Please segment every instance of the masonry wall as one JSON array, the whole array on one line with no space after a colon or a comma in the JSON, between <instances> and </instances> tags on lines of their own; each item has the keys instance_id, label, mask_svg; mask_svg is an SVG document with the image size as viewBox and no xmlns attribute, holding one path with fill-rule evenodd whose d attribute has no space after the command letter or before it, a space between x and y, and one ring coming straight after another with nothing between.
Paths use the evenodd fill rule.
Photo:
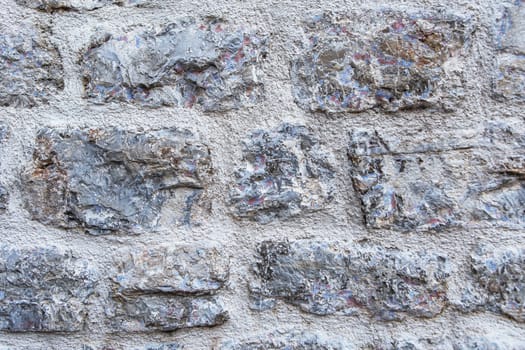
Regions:
<instances>
[{"instance_id":1,"label":"masonry wall","mask_svg":"<svg viewBox=\"0 0 525 350\"><path fill-rule=\"evenodd\" d=\"M216 1L94 0L90 1L0 0L0 349L525 349L525 130L523 110L525 95L525 3L521 1L430 1Z\"/></svg>"}]
</instances>

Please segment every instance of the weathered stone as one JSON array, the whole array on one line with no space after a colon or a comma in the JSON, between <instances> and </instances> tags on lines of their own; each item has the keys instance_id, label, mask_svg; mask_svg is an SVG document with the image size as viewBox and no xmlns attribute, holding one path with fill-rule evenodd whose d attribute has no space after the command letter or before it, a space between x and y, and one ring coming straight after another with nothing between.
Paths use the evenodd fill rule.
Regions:
<instances>
[{"instance_id":1,"label":"weathered stone","mask_svg":"<svg viewBox=\"0 0 525 350\"><path fill-rule=\"evenodd\" d=\"M55 46L50 43L46 35L47 28L38 28L26 23L14 28L0 28L0 75L0 106L25 107L32 107L39 104L47 103L49 98L63 89L64 85L63 78L63 69L60 55Z\"/></svg>"},{"instance_id":2,"label":"weathered stone","mask_svg":"<svg viewBox=\"0 0 525 350\"><path fill-rule=\"evenodd\" d=\"M18 249L4 247L0 248L0 330L15 332L69 332L78 331L83 329L88 311L89 298L94 292L98 277L96 272L86 260L77 258L70 253L61 253L56 248Z\"/></svg>"},{"instance_id":3,"label":"weathered stone","mask_svg":"<svg viewBox=\"0 0 525 350\"><path fill-rule=\"evenodd\" d=\"M17 4L28 7L30 8L49 12L59 10L92 10L113 4L124 6L129 6L145 4L149 1L147 0L15 0Z\"/></svg>"},{"instance_id":4,"label":"weathered stone","mask_svg":"<svg viewBox=\"0 0 525 350\"><path fill-rule=\"evenodd\" d=\"M229 260L218 248L212 248L185 246L180 246L175 248L159 247L141 251L137 250L119 253L120 260L115 263L117 270L114 280L117 286L118 293L127 295L137 293L166 293L182 295L198 295L214 293L224 286L228 279L229 269Z\"/></svg>"},{"instance_id":5,"label":"weathered stone","mask_svg":"<svg viewBox=\"0 0 525 350\"><path fill-rule=\"evenodd\" d=\"M505 98L510 99L514 98L525 101L525 4L522 0L517 0L512 7L506 8L502 17L497 37L499 53L496 60L496 66L494 80L494 89L495 97L500 99Z\"/></svg>"},{"instance_id":6,"label":"weathered stone","mask_svg":"<svg viewBox=\"0 0 525 350\"><path fill-rule=\"evenodd\" d=\"M358 112L377 107L390 111L427 107L443 107L462 94L462 84L451 78L454 74L449 63L457 61L469 39L471 28L468 19L451 14L433 13L402 13L391 10L356 12L344 15L326 14L315 17L305 23L305 31L308 37L305 49L301 56L292 63L293 94L297 103L304 109L331 113Z\"/></svg>"},{"instance_id":7,"label":"weathered stone","mask_svg":"<svg viewBox=\"0 0 525 350\"><path fill-rule=\"evenodd\" d=\"M109 315L112 328L122 331L169 331L184 328L221 325L228 319L228 315L219 299L208 295L215 294L226 283L229 271L228 259L216 248L182 246L176 248L158 247L141 251L123 252L115 263L116 271L113 280L115 286Z\"/></svg>"},{"instance_id":8,"label":"weathered stone","mask_svg":"<svg viewBox=\"0 0 525 350\"><path fill-rule=\"evenodd\" d=\"M253 104L262 98L263 86L260 80L259 62L265 51L265 38L245 29L234 28L219 20L210 20L203 22L188 20L170 24L158 30L148 30L140 29L118 36L109 35L101 41L97 40L84 55L82 67L85 85L86 97L96 103L103 103L115 100L130 102L152 107L179 105L189 107L197 103L205 110L209 111L234 109L246 104Z\"/></svg>"},{"instance_id":9,"label":"weathered stone","mask_svg":"<svg viewBox=\"0 0 525 350\"><path fill-rule=\"evenodd\" d=\"M525 322L525 248L521 247L515 247L490 250L486 247L482 247L472 258L471 266L472 279L469 283L465 282L465 287L460 300L456 304L461 311L488 310L504 314L519 322Z\"/></svg>"},{"instance_id":10,"label":"weathered stone","mask_svg":"<svg viewBox=\"0 0 525 350\"><path fill-rule=\"evenodd\" d=\"M182 350L184 347L176 343L170 343L166 344L153 344L145 346L132 346L134 347L126 346L115 345L113 344L109 345L105 345L101 347L96 347L88 345L83 345L81 350Z\"/></svg>"},{"instance_id":11,"label":"weathered stone","mask_svg":"<svg viewBox=\"0 0 525 350\"><path fill-rule=\"evenodd\" d=\"M311 333L295 331L286 333L278 331L267 335L240 341L234 341L232 340L224 342L220 348L222 350L349 350L354 348L354 346L341 340L330 339L316 335Z\"/></svg>"},{"instance_id":12,"label":"weathered stone","mask_svg":"<svg viewBox=\"0 0 525 350\"><path fill-rule=\"evenodd\" d=\"M235 216L242 218L249 218L262 223L267 223L276 218L286 218L304 212L316 211L325 208L333 197L335 174L332 157L321 145L306 127L283 124L277 130L271 131L256 130L243 145L243 159L246 163L246 167L236 172L237 182L230 194L230 203L233 207Z\"/></svg>"},{"instance_id":13,"label":"weathered stone","mask_svg":"<svg viewBox=\"0 0 525 350\"><path fill-rule=\"evenodd\" d=\"M196 140L188 130L171 129L143 132L134 132L112 128L108 129L55 130L43 129L37 135L33 166L23 175L23 182L27 208L34 219L46 224L67 228L81 228L92 234L120 232L138 233L155 227L163 204L177 189L193 189L189 198L179 198L185 202L195 200L194 192L203 190L205 177L211 170L211 161L208 147Z\"/></svg>"},{"instance_id":14,"label":"weathered stone","mask_svg":"<svg viewBox=\"0 0 525 350\"><path fill-rule=\"evenodd\" d=\"M494 337L476 336L472 336L452 338L437 338L431 339L425 338L419 339L414 337L399 339L393 341L389 343L381 344L375 344L368 347L368 349L372 350L424 350L428 349L439 350L521 350L525 349L525 344L522 339L510 339L499 334Z\"/></svg>"},{"instance_id":15,"label":"weathered stone","mask_svg":"<svg viewBox=\"0 0 525 350\"><path fill-rule=\"evenodd\" d=\"M9 195L7 189L3 186L1 182L0 183L0 214L2 214L7 209L7 205L9 197ZM7 125L0 121L0 146L1 148L2 144L7 138L9 134L9 129Z\"/></svg>"},{"instance_id":16,"label":"weathered stone","mask_svg":"<svg viewBox=\"0 0 525 350\"><path fill-rule=\"evenodd\" d=\"M446 258L439 254L402 251L396 249L355 245L346 248L323 242L305 240L292 243L265 241L259 247L255 273L259 280L250 286L253 297L276 298L300 307L304 311L319 315L337 314L352 315L362 310L366 310L381 320L394 320L403 318L405 314L421 317L432 317L437 315L445 308L446 300L448 269ZM252 304L252 308L261 310L260 304Z\"/></svg>"},{"instance_id":17,"label":"weathered stone","mask_svg":"<svg viewBox=\"0 0 525 350\"><path fill-rule=\"evenodd\" d=\"M469 227L489 225L519 228L524 226L525 190L523 180L525 157L525 136L506 125L489 124L478 139L465 141L461 136L451 136L445 140L432 140L430 134L427 139L419 140L409 139L415 135L401 135L389 136L390 142L376 132L360 130L352 132L349 153L352 164L352 177L355 190L360 194L366 225L373 228L393 228L403 230L419 230L436 229L451 226L465 226Z\"/></svg>"},{"instance_id":18,"label":"weathered stone","mask_svg":"<svg viewBox=\"0 0 525 350\"><path fill-rule=\"evenodd\" d=\"M458 341L454 342L453 346L453 350L525 350L525 342L521 339L509 339L506 337L501 335L497 335L497 336L489 338L481 336L475 337L468 337L462 341Z\"/></svg>"}]
</instances>

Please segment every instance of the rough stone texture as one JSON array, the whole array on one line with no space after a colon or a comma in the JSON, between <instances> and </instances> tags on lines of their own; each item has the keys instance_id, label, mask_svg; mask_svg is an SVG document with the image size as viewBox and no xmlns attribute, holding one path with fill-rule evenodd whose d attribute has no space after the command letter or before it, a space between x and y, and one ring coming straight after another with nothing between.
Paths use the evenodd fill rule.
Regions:
<instances>
[{"instance_id":1,"label":"rough stone texture","mask_svg":"<svg viewBox=\"0 0 525 350\"><path fill-rule=\"evenodd\" d=\"M461 136L449 138L445 140L411 139L412 135L403 136L389 144L377 131L355 130L350 135L349 155L352 165L351 173L355 190L361 195L361 201L366 224L373 228L393 228L403 230L419 230L436 229L452 226L494 226L522 228L524 223L525 197L523 174L525 136L507 125L500 123L489 123L477 139L463 140Z\"/></svg>"},{"instance_id":2,"label":"rough stone texture","mask_svg":"<svg viewBox=\"0 0 525 350\"><path fill-rule=\"evenodd\" d=\"M306 127L284 124L275 130L270 131L258 130L253 132L243 144L243 160L246 164L245 168L239 170L236 174L237 182L230 194L230 202L233 207L234 215L239 218L249 218L262 223L267 223L277 218L285 218L302 213L324 209L333 197L335 175L332 157Z\"/></svg>"},{"instance_id":3,"label":"rough stone texture","mask_svg":"<svg viewBox=\"0 0 525 350\"><path fill-rule=\"evenodd\" d=\"M55 248L18 249L2 246L0 250L0 330L15 332L71 332L83 330L88 311L87 306L98 280L97 273L86 260L76 258L70 253L62 253Z\"/></svg>"},{"instance_id":4,"label":"rough stone texture","mask_svg":"<svg viewBox=\"0 0 525 350\"><path fill-rule=\"evenodd\" d=\"M106 345L102 347L96 347L88 345L83 345L81 350L182 350L184 347L176 343L172 343L170 344L156 344L148 345L144 347L138 346L132 346L134 347L116 345L110 344L112 345Z\"/></svg>"},{"instance_id":5,"label":"rough stone texture","mask_svg":"<svg viewBox=\"0 0 525 350\"><path fill-rule=\"evenodd\" d=\"M184 328L221 325L228 319L228 314L217 297L209 296L216 293L227 282L229 270L228 258L220 253L219 248L211 248L188 246L182 246L176 248L158 247L140 251L124 252L119 254L120 258L115 264L117 270L113 280L115 285L113 299L114 308L109 311L110 322L112 327L122 331L170 331Z\"/></svg>"},{"instance_id":6,"label":"rough stone texture","mask_svg":"<svg viewBox=\"0 0 525 350\"><path fill-rule=\"evenodd\" d=\"M273 307L272 298L281 299L287 303L298 306L301 310L318 315L340 314L345 315L357 314L361 310L366 310L379 320L403 320L405 313L416 317L435 317L445 308L447 287L446 281L449 274L446 257L439 254L402 251L394 249L361 245L356 244L347 248L324 242L304 240L291 243L283 242L265 241L258 247L258 261L255 268L255 274L259 279L250 286L253 298L252 309L263 310Z\"/></svg>"},{"instance_id":7,"label":"rough stone texture","mask_svg":"<svg viewBox=\"0 0 525 350\"><path fill-rule=\"evenodd\" d=\"M366 349L373 350L424 350L428 349L441 350L521 350L525 349L525 343L519 339L513 339L500 335L495 337L475 336L468 336L464 338L450 338L418 339L414 336L409 339L398 339L388 343L371 345Z\"/></svg>"},{"instance_id":8,"label":"rough stone texture","mask_svg":"<svg viewBox=\"0 0 525 350\"><path fill-rule=\"evenodd\" d=\"M121 232L138 233L155 227L163 203L179 188L200 191L204 186L206 177L211 170L210 152L206 146L200 142L187 130L169 129L144 132L133 132L115 128L103 129L57 130L43 128L37 135L33 165L24 173L23 182L27 208L34 219L43 223L65 228L80 228L92 234L116 233ZM194 193L183 201L196 199Z\"/></svg>"},{"instance_id":9,"label":"rough stone texture","mask_svg":"<svg viewBox=\"0 0 525 350\"><path fill-rule=\"evenodd\" d=\"M101 41L95 41L84 55L82 65L86 95L93 102L102 103L114 100L130 102L150 107L169 106L177 105L189 107L197 104L207 111L223 111L255 103L262 98L263 88L259 70L259 62L265 51L265 37L251 31L233 27L220 20L209 20L201 22L190 19L170 24L158 29L139 29L117 36L108 35Z\"/></svg>"},{"instance_id":10,"label":"rough stone texture","mask_svg":"<svg viewBox=\"0 0 525 350\"><path fill-rule=\"evenodd\" d=\"M493 249L486 247L482 247L477 254L472 255L471 269L472 279L466 286L463 292L461 300L457 304L460 310L467 311L471 311L481 309L501 313L519 322L525 322L525 247L517 247Z\"/></svg>"},{"instance_id":11,"label":"rough stone texture","mask_svg":"<svg viewBox=\"0 0 525 350\"><path fill-rule=\"evenodd\" d=\"M391 10L355 12L346 15L329 13L313 17L303 25L308 38L305 50L292 64L293 91L296 102L304 109L331 113L348 112L358 112L377 107L389 111L427 107L441 107L450 108L454 100L462 95L462 86L453 68L459 58L470 35L470 24L467 18L452 14L415 12L410 14Z\"/></svg>"},{"instance_id":12,"label":"rough stone texture","mask_svg":"<svg viewBox=\"0 0 525 350\"><path fill-rule=\"evenodd\" d=\"M17 4L39 10L49 12L59 10L92 10L113 4L124 6L129 6L147 4L148 0L15 0Z\"/></svg>"},{"instance_id":13,"label":"rough stone texture","mask_svg":"<svg viewBox=\"0 0 525 350\"><path fill-rule=\"evenodd\" d=\"M496 36L498 44L498 54L496 60L496 67L494 81L494 91L496 98L503 99L510 99L525 100L525 2L518 0L514 2L514 6L510 6L505 9L499 24L498 32Z\"/></svg>"},{"instance_id":14,"label":"rough stone texture","mask_svg":"<svg viewBox=\"0 0 525 350\"><path fill-rule=\"evenodd\" d=\"M219 350L348 350L356 348L348 343L340 340L330 339L306 332L293 331L288 333L282 332L277 332L251 339L239 341L230 340L222 344Z\"/></svg>"},{"instance_id":15,"label":"rough stone texture","mask_svg":"<svg viewBox=\"0 0 525 350\"><path fill-rule=\"evenodd\" d=\"M3 186L1 180L0 181L0 214L4 213L7 208L9 196L7 189ZM7 125L0 121L0 150L1 152L3 147L2 143L8 138L9 134L9 129Z\"/></svg>"},{"instance_id":16,"label":"rough stone texture","mask_svg":"<svg viewBox=\"0 0 525 350\"><path fill-rule=\"evenodd\" d=\"M32 24L25 23L14 30L3 25L0 28L0 106L25 107L32 107L36 105L47 103L49 99L61 91L64 87L63 76L63 68L60 55L55 46L51 44L46 34L50 29L46 27L37 27Z\"/></svg>"}]
</instances>

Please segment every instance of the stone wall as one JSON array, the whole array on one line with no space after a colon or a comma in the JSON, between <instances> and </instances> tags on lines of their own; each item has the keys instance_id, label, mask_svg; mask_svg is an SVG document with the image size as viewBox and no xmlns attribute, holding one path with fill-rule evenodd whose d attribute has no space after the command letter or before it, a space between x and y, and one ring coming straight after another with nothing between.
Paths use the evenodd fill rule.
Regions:
<instances>
[{"instance_id":1,"label":"stone wall","mask_svg":"<svg viewBox=\"0 0 525 350\"><path fill-rule=\"evenodd\" d=\"M214 2L139 0L0 0L0 262L0 349L147 350L202 349L235 350L290 349L419 349L488 350L525 349L525 2L518 0L439 1L435 0L377 1L218 1Z\"/></svg>"}]
</instances>

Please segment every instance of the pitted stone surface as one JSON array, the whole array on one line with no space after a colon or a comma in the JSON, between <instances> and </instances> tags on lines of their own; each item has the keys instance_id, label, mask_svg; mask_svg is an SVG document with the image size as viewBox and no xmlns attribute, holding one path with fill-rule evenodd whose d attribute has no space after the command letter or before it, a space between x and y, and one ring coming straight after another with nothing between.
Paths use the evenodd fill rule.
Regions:
<instances>
[{"instance_id":1,"label":"pitted stone surface","mask_svg":"<svg viewBox=\"0 0 525 350\"><path fill-rule=\"evenodd\" d=\"M333 158L306 127L284 124L275 130L270 131L258 130L253 132L243 145L243 160L246 164L245 168L238 170L236 174L237 182L230 193L230 202L233 206L234 215L239 218L249 218L262 223L267 223L277 218L286 218L304 212L316 211L326 207L333 197L335 172Z\"/></svg>"},{"instance_id":2,"label":"pitted stone surface","mask_svg":"<svg viewBox=\"0 0 525 350\"><path fill-rule=\"evenodd\" d=\"M496 59L496 65L494 81L494 91L497 98L525 100L525 2L521 0L516 0L513 6L506 8L500 22L497 38L499 53Z\"/></svg>"},{"instance_id":3,"label":"pitted stone surface","mask_svg":"<svg viewBox=\"0 0 525 350\"><path fill-rule=\"evenodd\" d=\"M153 344L145 346L124 346L112 344L101 346L103 347L98 347L87 345L83 345L80 350L181 350L185 348L183 346L176 343L170 343L168 344Z\"/></svg>"},{"instance_id":4,"label":"pitted stone surface","mask_svg":"<svg viewBox=\"0 0 525 350\"><path fill-rule=\"evenodd\" d=\"M274 298L299 307L304 311L319 315L339 314L350 315L366 310L379 319L384 321L401 319L407 314L417 317L434 317L444 309L447 299L447 289L448 265L445 255L430 253L401 251L397 249L359 245L344 247L331 243L306 240L291 243L268 241L262 243L258 249L258 261L255 268L255 275L259 278L250 287L253 299L252 309L263 310L274 306L264 299Z\"/></svg>"},{"instance_id":5,"label":"pitted stone surface","mask_svg":"<svg viewBox=\"0 0 525 350\"><path fill-rule=\"evenodd\" d=\"M458 61L469 38L471 29L469 19L452 14L434 13L403 13L392 10L373 11L345 14L328 13L314 17L304 24L308 41L302 55L292 63L293 94L297 103L304 109L331 113L358 112L377 107L389 111L427 107L440 107L449 108L453 101L461 97L463 89L459 76L452 78L456 73L445 66L453 60Z\"/></svg>"},{"instance_id":6,"label":"pitted stone surface","mask_svg":"<svg viewBox=\"0 0 525 350\"><path fill-rule=\"evenodd\" d=\"M51 44L46 34L50 28L42 27L37 27L29 23L25 23L14 30L12 28L0 27L0 106L23 107L30 107L47 103L49 99L59 93L64 88L63 76L64 76L61 58L57 48Z\"/></svg>"},{"instance_id":7,"label":"pitted stone surface","mask_svg":"<svg viewBox=\"0 0 525 350\"><path fill-rule=\"evenodd\" d=\"M525 349L525 344L522 339L515 339L499 334L496 336L474 336L458 337L454 338L450 337L445 337L426 339L418 339L417 337L401 338L387 343L370 345L366 350L424 350L428 349L439 350L521 350Z\"/></svg>"},{"instance_id":8,"label":"pitted stone surface","mask_svg":"<svg viewBox=\"0 0 525 350\"><path fill-rule=\"evenodd\" d=\"M148 0L15 0L17 4L39 10L48 12L58 10L92 10L113 4L126 6L146 4Z\"/></svg>"},{"instance_id":9,"label":"pitted stone surface","mask_svg":"<svg viewBox=\"0 0 525 350\"><path fill-rule=\"evenodd\" d=\"M0 181L0 214L2 214L7 208L9 196L7 189L2 184L1 178ZM0 152L2 152L3 145L1 144L8 138L9 134L9 127L4 123L0 121ZM0 165L1 167L1 162Z\"/></svg>"},{"instance_id":10,"label":"pitted stone surface","mask_svg":"<svg viewBox=\"0 0 525 350\"><path fill-rule=\"evenodd\" d=\"M229 267L229 259L217 248L212 248L189 246L180 246L176 247L159 247L142 250L135 250L119 253L121 259L115 263L117 269L114 281L117 285L118 293L124 294L143 293L169 293L183 295L197 295L214 293L224 286L228 279Z\"/></svg>"},{"instance_id":11,"label":"pitted stone surface","mask_svg":"<svg viewBox=\"0 0 525 350\"><path fill-rule=\"evenodd\" d=\"M480 247L476 253L472 255L471 266L472 280L466 286L463 292L461 300L456 303L459 309L464 311L483 310L488 310L506 315L519 322L525 322L525 247L514 247L494 249L487 247Z\"/></svg>"},{"instance_id":12,"label":"pitted stone surface","mask_svg":"<svg viewBox=\"0 0 525 350\"><path fill-rule=\"evenodd\" d=\"M185 328L221 325L228 319L228 314L219 298L210 295L217 293L227 281L229 270L229 259L222 254L218 248L195 246L181 246L173 248L161 247L150 248L140 251L136 250L119 253L114 265L116 269L113 279L114 288L113 299L108 310L111 327L119 331L169 331Z\"/></svg>"},{"instance_id":13,"label":"pitted stone surface","mask_svg":"<svg viewBox=\"0 0 525 350\"><path fill-rule=\"evenodd\" d=\"M475 139L454 135L445 140L434 140L428 135L407 135L394 138L389 135L390 142L376 131L361 130L352 132L349 153L352 165L352 177L355 190L360 194L366 225L372 228L393 228L401 230L424 230L455 226L475 227L488 226L522 228L524 224L525 194L523 179L525 159L524 148L525 136L508 125L489 123L484 130L479 131L480 137Z\"/></svg>"},{"instance_id":14,"label":"pitted stone surface","mask_svg":"<svg viewBox=\"0 0 525 350\"><path fill-rule=\"evenodd\" d=\"M87 98L96 103L102 103L114 100L130 102L152 107L180 105L190 107L197 103L206 111L222 111L256 103L262 98L263 88L259 62L265 51L265 37L252 31L233 27L219 20L209 20L202 22L191 19L167 25L159 29L138 29L119 36L108 35L102 42L97 42L84 54L82 67Z\"/></svg>"},{"instance_id":15,"label":"pitted stone surface","mask_svg":"<svg viewBox=\"0 0 525 350\"><path fill-rule=\"evenodd\" d=\"M83 330L88 312L89 298L94 292L99 277L96 270L91 267L88 261L74 257L71 253L63 253L54 248L17 249L4 246L0 248L0 330L15 332L71 332Z\"/></svg>"},{"instance_id":16,"label":"pitted stone surface","mask_svg":"<svg viewBox=\"0 0 525 350\"><path fill-rule=\"evenodd\" d=\"M277 332L251 339L236 341L231 340L223 343L219 350L348 350L356 348L351 344L341 340L330 339L311 333L294 331L289 333L281 332Z\"/></svg>"},{"instance_id":17,"label":"pitted stone surface","mask_svg":"<svg viewBox=\"0 0 525 350\"><path fill-rule=\"evenodd\" d=\"M135 132L114 128L102 129L57 130L44 128L37 135L33 166L24 174L23 179L26 206L34 219L43 223L65 228L80 228L92 234L100 234L121 232L138 233L155 227L161 208L172 192L181 189L201 190L204 186L206 177L211 170L211 160L208 148L186 130L170 129L142 132ZM189 198L181 198L185 202L196 197Z\"/></svg>"}]
</instances>

